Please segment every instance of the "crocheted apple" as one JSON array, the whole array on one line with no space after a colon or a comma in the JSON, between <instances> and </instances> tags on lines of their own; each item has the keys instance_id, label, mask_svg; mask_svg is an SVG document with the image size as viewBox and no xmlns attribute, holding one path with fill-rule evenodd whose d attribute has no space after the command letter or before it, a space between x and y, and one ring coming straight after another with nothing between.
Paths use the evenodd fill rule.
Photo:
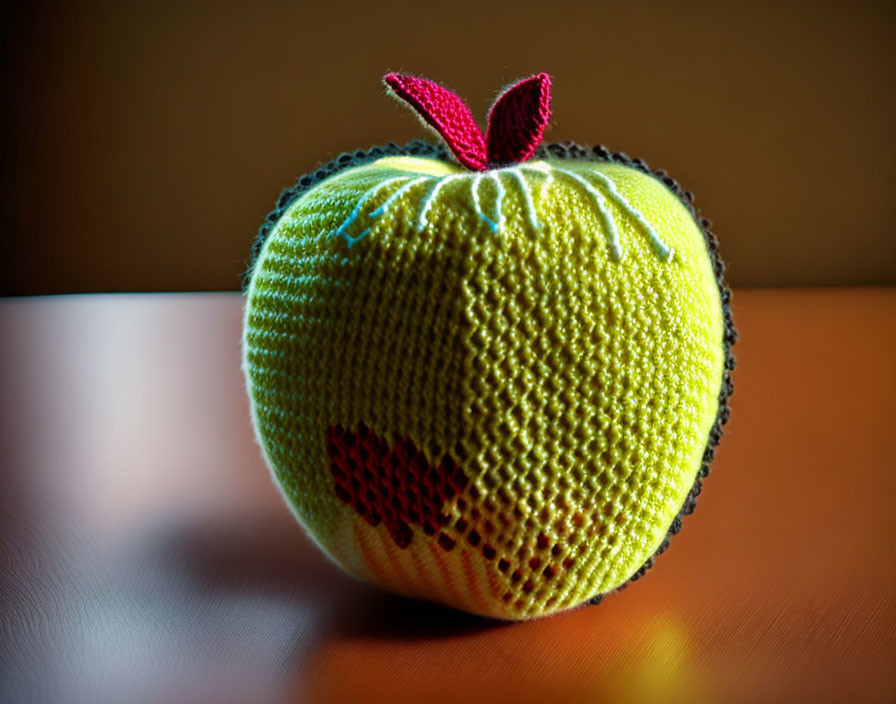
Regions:
<instances>
[{"instance_id":1,"label":"crocheted apple","mask_svg":"<svg viewBox=\"0 0 896 704\"><path fill-rule=\"evenodd\" d=\"M244 363L254 425L267 462L290 507L320 547L348 572L399 593L502 619L526 619L596 600L642 574L691 510L727 418L734 335L721 266L707 222L696 219L688 193L638 160L571 145L539 146L550 115L550 79L541 73L506 89L491 109L485 135L459 97L426 79L388 73L384 83L437 131L449 149L420 142L343 155L286 191L258 237L245 302Z\"/></svg>"}]
</instances>

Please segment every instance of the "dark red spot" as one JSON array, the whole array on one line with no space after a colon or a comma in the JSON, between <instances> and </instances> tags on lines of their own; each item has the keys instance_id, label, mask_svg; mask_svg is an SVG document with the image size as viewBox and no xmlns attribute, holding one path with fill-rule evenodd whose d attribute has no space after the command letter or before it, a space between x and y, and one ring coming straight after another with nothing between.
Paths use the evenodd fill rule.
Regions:
<instances>
[{"instance_id":1,"label":"dark red spot","mask_svg":"<svg viewBox=\"0 0 896 704\"><path fill-rule=\"evenodd\" d=\"M510 563L506 560L502 558L498 563L498 568L501 572L505 572L509 569Z\"/></svg>"},{"instance_id":2,"label":"dark red spot","mask_svg":"<svg viewBox=\"0 0 896 704\"><path fill-rule=\"evenodd\" d=\"M396 544L401 548L406 548L410 545L413 535L413 534L410 528L406 523L403 522L399 524L396 532L392 536Z\"/></svg>"},{"instance_id":3,"label":"dark red spot","mask_svg":"<svg viewBox=\"0 0 896 704\"><path fill-rule=\"evenodd\" d=\"M554 576L555 572L555 569L551 566L550 565L544 568L542 575L543 574L546 579L550 579Z\"/></svg>"},{"instance_id":4,"label":"dark red spot","mask_svg":"<svg viewBox=\"0 0 896 704\"><path fill-rule=\"evenodd\" d=\"M491 545L485 544L482 549L483 554L486 559L491 560L496 557L496 550Z\"/></svg>"},{"instance_id":5,"label":"dark red spot","mask_svg":"<svg viewBox=\"0 0 896 704\"><path fill-rule=\"evenodd\" d=\"M338 498L346 503L352 503L351 494L341 486L338 483L335 488L335 492Z\"/></svg>"},{"instance_id":6,"label":"dark red spot","mask_svg":"<svg viewBox=\"0 0 896 704\"><path fill-rule=\"evenodd\" d=\"M334 484L334 493L343 502L349 505L373 527L383 523L397 546L404 548L410 545L413 535L410 525L419 525L428 536L436 533L436 526L445 526L452 520L442 510L445 504L470 482L453 460L446 456L437 467L432 467L410 439L401 437L391 445L361 423L356 431L349 431L337 425L328 428L326 441ZM438 540L443 549L450 550L456 542L441 532Z\"/></svg>"},{"instance_id":7,"label":"dark red spot","mask_svg":"<svg viewBox=\"0 0 896 704\"><path fill-rule=\"evenodd\" d=\"M471 530L467 537L468 542L474 547L478 545L481 540L481 537L476 530Z\"/></svg>"},{"instance_id":8,"label":"dark red spot","mask_svg":"<svg viewBox=\"0 0 896 704\"><path fill-rule=\"evenodd\" d=\"M523 592L527 594L531 592L534 588L534 582L530 579L529 579L524 583L523 588Z\"/></svg>"}]
</instances>

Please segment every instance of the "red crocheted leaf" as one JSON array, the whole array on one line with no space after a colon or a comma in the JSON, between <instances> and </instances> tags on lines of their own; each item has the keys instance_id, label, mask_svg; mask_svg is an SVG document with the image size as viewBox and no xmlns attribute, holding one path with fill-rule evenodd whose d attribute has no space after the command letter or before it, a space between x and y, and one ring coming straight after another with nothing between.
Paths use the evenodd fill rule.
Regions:
<instances>
[{"instance_id":1,"label":"red crocheted leaf","mask_svg":"<svg viewBox=\"0 0 896 704\"><path fill-rule=\"evenodd\" d=\"M478 171L486 170L487 166L485 139L471 112L461 98L454 93L430 80L390 72L383 79L386 84L396 95L414 108L426 122L439 133L460 163L467 168Z\"/></svg>"},{"instance_id":2,"label":"red crocheted leaf","mask_svg":"<svg viewBox=\"0 0 896 704\"><path fill-rule=\"evenodd\" d=\"M486 137L488 163L495 165L507 164L525 161L531 157L542 141L543 135L550 118L551 83L548 74L540 73L517 83L503 92L494 104L490 112Z\"/></svg>"}]
</instances>

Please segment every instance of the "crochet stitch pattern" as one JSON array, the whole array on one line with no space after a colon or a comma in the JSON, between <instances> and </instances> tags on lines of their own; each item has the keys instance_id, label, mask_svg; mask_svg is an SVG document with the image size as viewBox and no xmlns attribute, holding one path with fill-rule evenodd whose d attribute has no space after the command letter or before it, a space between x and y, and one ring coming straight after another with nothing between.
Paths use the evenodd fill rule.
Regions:
<instances>
[{"instance_id":1,"label":"crochet stitch pattern","mask_svg":"<svg viewBox=\"0 0 896 704\"><path fill-rule=\"evenodd\" d=\"M420 78L391 73L385 76L384 80L397 95L414 107L427 123L435 129L446 141L460 163L469 169L484 170L487 166L487 156L485 139L466 104L457 96L434 82Z\"/></svg>"},{"instance_id":2,"label":"crochet stitch pattern","mask_svg":"<svg viewBox=\"0 0 896 704\"><path fill-rule=\"evenodd\" d=\"M550 77L543 73L517 83L501 94L490 111L488 128L485 137L487 157L490 164L497 165L527 161L541 144L544 131L550 119Z\"/></svg>"},{"instance_id":3,"label":"crochet stitch pattern","mask_svg":"<svg viewBox=\"0 0 896 704\"><path fill-rule=\"evenodd\" d=\"M443 149L418 143L357 153L287 194L257 239L247 294L244 358L257 437L288 502L319 545L348 571L399 593L446 603L476 613L507 619L529 618L590 601L643 574L692 508L727 416L734 331L714 240L682 191L634 160L569 145L538 148L531 161L471 173L453 164Z\"/></svg>"}]
</instances>

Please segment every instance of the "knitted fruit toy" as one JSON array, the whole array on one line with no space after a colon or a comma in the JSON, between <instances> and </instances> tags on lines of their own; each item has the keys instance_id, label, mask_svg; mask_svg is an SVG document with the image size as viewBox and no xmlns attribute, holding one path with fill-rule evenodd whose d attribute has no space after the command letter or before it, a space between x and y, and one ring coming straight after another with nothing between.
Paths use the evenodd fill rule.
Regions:
<instances>
[{"instance_id":1,"label":"knitted fruit toy","mask_svg":"<svg viewBox=\"0 0 896 704\"><path fill-rule=\"evenodd\" d=\"M549 117L550 81L543 73L512 86L496 100L484 136L464 103L451 92L425 79L389 73L385 84L435 128L450 149L419 142L345 154L286 190L257 237L248 280L243 346L253 423L267 461L289 505L323 551L350 573L398 593L501 619L525 619L592 602L643 574L690 513L728 416L734 332L715 239L694 213L690 194L637 159L574 145L539 147Z\"/></svg>"}]
</instances>

